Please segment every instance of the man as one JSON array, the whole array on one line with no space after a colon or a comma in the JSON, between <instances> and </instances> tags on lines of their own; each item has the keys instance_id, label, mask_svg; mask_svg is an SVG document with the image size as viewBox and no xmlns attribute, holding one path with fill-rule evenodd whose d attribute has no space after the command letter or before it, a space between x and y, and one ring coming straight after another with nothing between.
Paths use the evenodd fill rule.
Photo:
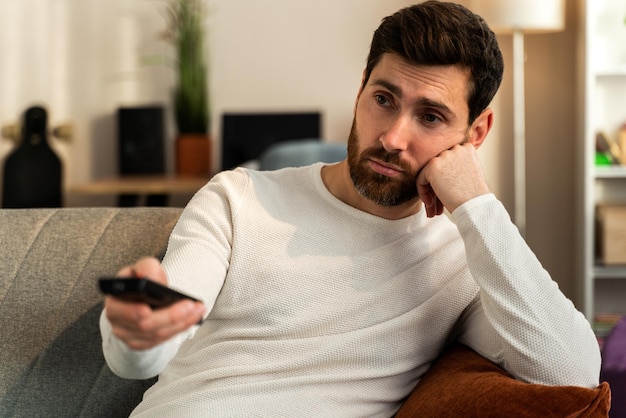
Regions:
<instances>
[{"instance_id":1,"label":"man","mask_svg":"<svg viewBox=\"0 0 626 418\"><path fill-rule=\"evenodd\" d=\"M113 371L126 378L142 378L159 374L159 380L133 413L139 416L290 416L376 417L392 416L434 359L453 339L466 344L524 381L555 385L597 386L600 361L596 340L584 316L566 299L522 239L500 202L488 190L476 152L493 125L493 112L488 106L500 83L504 64L495 38L482 19L456 4L429 1L400 11L384 20L375 33L355 108L346 161L262 173L243 169L220 173L193 198L174 229L162 268L155 259L144 259L119 272L123 275L147 276L200 298L204 303L182 302L161 311L107 297L101 323L105 356ZM205 315L202 326L194 326Z\"/></svg>"}]
</instances>

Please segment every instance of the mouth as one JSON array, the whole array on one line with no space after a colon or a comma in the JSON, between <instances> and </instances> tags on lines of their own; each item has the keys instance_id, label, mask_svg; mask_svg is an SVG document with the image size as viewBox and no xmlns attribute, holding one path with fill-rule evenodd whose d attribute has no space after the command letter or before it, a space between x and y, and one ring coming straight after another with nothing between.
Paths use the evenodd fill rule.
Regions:
<instances>
[{"instance_id":1,"label":"mouth","mask_svg":"<svg viewBox=\"0 0 626 418\"><path fill-rule=\"evenodd\" d=\"M396 177L404 173L404 170L396 165L390 164L380 160L369 158L369 165L373 171L381 175L388 177Z\"/></svg>"}]
</instances>

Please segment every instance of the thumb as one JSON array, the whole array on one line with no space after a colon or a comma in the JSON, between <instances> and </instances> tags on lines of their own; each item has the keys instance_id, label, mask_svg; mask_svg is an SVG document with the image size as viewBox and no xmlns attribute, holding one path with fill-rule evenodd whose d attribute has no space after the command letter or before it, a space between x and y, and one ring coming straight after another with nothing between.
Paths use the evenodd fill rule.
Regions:
<instances>
[{"instance_id":1,"label":"thumb","mask_svg":"<svg viewBox=\"0 0 626 418\"><path fill-rule=\"evenodd\" d=\"M143 277L148 278L157 282L164 285L167 285L167 279L165 273L160 263L156 258L152 257L145 257L138 260L134 265L130 266L129 271L130 275L137 277Z\"/></svg>"}]
</instances>

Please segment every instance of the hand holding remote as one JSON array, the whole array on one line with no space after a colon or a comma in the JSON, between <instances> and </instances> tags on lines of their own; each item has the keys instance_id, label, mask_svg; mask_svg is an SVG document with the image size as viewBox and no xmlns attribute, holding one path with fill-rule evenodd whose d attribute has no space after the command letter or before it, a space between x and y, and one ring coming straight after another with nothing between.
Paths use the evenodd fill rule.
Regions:
<instances>
[{"instance_id":1,"label":"hand holding remote","mask_svg":"<svg viewBox=\"0 0 626 418\"><path fill-rule=\"evenodd\" d=\"M204 314L204 306L201 302L188 298L183 298L168 305L156 308L151 307L149 303L111 295L106 295L105 300L105 306L106 316L112 327L113 334L134 350L146 350L170 339L185 330L201 321ZM165 273L157 259L153 258L145 258L138 261L138 262L119 271L118 276L135 277L133 278L149 277L155 282L167 287L167 281Z\"/></svg>"}]
</instances>

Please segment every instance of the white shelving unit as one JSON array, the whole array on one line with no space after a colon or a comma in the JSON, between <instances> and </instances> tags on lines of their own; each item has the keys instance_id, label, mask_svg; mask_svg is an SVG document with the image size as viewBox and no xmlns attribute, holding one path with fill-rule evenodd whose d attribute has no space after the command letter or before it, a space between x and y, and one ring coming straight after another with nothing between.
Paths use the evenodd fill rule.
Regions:
<instances>
[{"instance_id":1,"label":"white shelving unit","mask_svg":"<svg viewBox=\"0 0 626 418\"><path fill-rule=\"evenodd\" d=\"M597 314L610 313L626 314L626 266L601 266L596 257L595 238L596 234L595 215L596 204L605 203L626 204L626 166L599 167L595 165L595 137L598 132L603 132L616 139L619 128L626 120L626 0L581 0L584 26L584 99L583 178L581 224L583 228L581 238L582 271L583 277L583 311L591 323Z\"/></svg>"}]
</instances>

